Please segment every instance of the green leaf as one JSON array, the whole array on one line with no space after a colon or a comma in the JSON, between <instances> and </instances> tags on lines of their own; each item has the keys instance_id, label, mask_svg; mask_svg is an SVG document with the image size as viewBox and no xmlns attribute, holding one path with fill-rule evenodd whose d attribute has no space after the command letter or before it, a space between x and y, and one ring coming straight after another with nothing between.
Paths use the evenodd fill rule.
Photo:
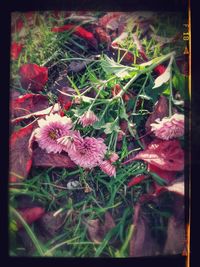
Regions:
<instances>
[{"instance_id":1,"label":"green leaf","mask_svg":"<svg viewBox=\"0 0 200 267\"><path fill-rule=\"evenodd\" d=\"M115 123L117 122L110 122L112 123L107 123L102 127L106 129L103 131L107 134L110 134L114 132L112 131L119 132L120 132L120 127Z\"/></svg>"},{"instance_id":2,"label":"green leaf","mask_svg":"<svg viewBox=\"0 0 200 267\"><path fill-rule=\"evenodd\" d=\"M123 79L132 77L135 73L136 75L137 68L127 66L120 64L116 62L112 59L105 55L104 57L105 58L101 60L101 65L104 70L107 74L114 74L118 77Z\"/></svg>"},{"instance_id":3,"label":"green leaf","mask_svg":"<svg viewBox=\"0 0 200 267\"><path fill-rule=\"evenodd\" d=\"M124 108L122 106L120 109L119 116L122 120L123 119L128 120L128 116Z\"/></svg>"},{"instance_id":4,"label":"green leaf","mask_svg":"<svg viewBox=\"0 0 200 267\"><path fill-rule=\"evenodd\" d=\"M170 68L167 68L165 71L165 72L155 79L153 88L151 89L153 89L157 88L161 86L165 83L169 81L170 77Z\"/></svg>"},{"instance_id":5,"label":"green leaf","mask_svg":"<svg viewBox=\"0 0 200 267\"><path fill-rule=\"evenodd\" d=\"M105 124L105 120L103 117L102 119L98 121L93 124L93 128L97 130L103 128L103 127Z\"/></svg>"},{"instance_id":6,"label":"green leaf","mask_svg":"<svg viewBox=\"0 0 200 267\"><path fill-rule=\"evenodd\" d=\"M168 86L167 89L166 88L163 92L164 95L169 96L170 94L170 88Z\"/></svg>"},{"instance_id":7,"label":"green leaf","mask_svg":"<svg viewBox=\"0 0 200 267\"><path fill-rule=\"evenodd\" d=\"M176 71L174 76L173 77L172 82L174 87L178 90L179 90L181 96L184 100L186 98L188 90L188 77L184 75L177 71Z\"/></svg>"}]
</instances>

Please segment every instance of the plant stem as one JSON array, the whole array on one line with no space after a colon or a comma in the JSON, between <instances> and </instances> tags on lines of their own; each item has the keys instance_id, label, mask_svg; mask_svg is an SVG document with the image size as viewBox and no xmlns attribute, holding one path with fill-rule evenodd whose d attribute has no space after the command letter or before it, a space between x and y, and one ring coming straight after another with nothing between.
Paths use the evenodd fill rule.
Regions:
<instances>
[{"instance_id":1,"label":"plant stem","mask_svg":"<svg viewBox=\"0 0 200 267\"><path fill-rule=\"evenodd\" d=\"M134 106L132 114L132 116L134 112L135 113L136 112L137 104L138 99L141 92L143 91L146 84L148 80L149 76L149 75L148 73L142 87L138 93L136 97Z\"/></svg>"},{"instance_id":2,"label":"plant stem","mask_svg":"<svg viewBox=\"0 0 200 267\"><path fill-rule=\"evenodd\" d=\"M149 67L138 72L140 73L137 74L133 77L131 79L124 87L122 91L118 94L111 99L113 100L117 98L124 96L123 95L134 81L138 78L143 74L150 72L157 66L161 64L165 61L169 59L170 59L174 58L175 52L172 52L162 57L157 62L153 64Z\"/></svg>"},{"instance_id":3,"label":"plant stem","mask_svg":"<svg viewBox=\"0 0 200 267\"><path fill-rule=\"evenodd\" d=\"M172 86L172 70L171 66L174 60L174 56L171 56L171 58L168 66L170 74L170 78L169 83L170 89L169 104L169 117L173 116L172 115L172 101L173 97Z\"/></svg>"},{"instance_id":4,"label":"plant stem","mask_svg":"<svg viewBox=\"0 0 200 267\"><path fill-rule=\"evenodd\" d=\"M103 88L104 90L104 86L101 86L101 87L95 97L93 101L88 110L88 111L91 110L91 109L95 103L95 102L100 94L102 90Z\"/></svg>"}]
</instances>

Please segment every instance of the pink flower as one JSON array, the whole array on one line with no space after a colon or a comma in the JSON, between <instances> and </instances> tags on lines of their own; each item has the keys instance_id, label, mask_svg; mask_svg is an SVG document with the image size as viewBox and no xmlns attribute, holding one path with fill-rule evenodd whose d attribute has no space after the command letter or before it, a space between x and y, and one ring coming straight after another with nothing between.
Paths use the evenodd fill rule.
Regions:
<instances>
[{"instance_id":1,"label":"pink flower","mask_svg":"<svg viewBox=\"0 0 200 267\"><path fill-rule=\"evenodd\" d=\"M162 120L158 119L156 119L156 122L151 124L151 129L154 133L156 137L161 138L159 139L167 140L179 137L184 135L184 116L181 114L177 114L177 113L172 116L167 118L168 117L163 118Z\"/></svg>"},{"instance_id":2,"label":"pink flower","mask_svg":"<svg viewBox=\"0 0 200 267\"><path fill-rule=\"evenodd\" d=\"M68 154L72 161L73 161L78 165L81 167L91 169L94 167L98 166L103 160L107 148L105 144L103 142L104 140L100 138L95 139L97 138L90 137L82 138L79 133L76 132L73 136L73 146L68 150Z\"/></svg>"},{"instance_id":3,"label":"pink flower","mask_svg":"<svg viewBox=\"0 0 200 267\"><path fill-rule=\"evenodd\" d=\"M47 153L53 152L54 153L59 153L63 150L64 146L61 144L57 144L57 139L63 136L71 134L70 133L70 128L72 127L72 123L71 119L66 117L62 117L57 114L52 114L47 116L43 119L38 120L38 122L39 128L36 129L35 134L36 141L37 141L39 146L47 151Z\"/></svg>"},{"instance_id":4,"label":"pink flower","mask_svg":"<svg viewBox=\"0 0 200 267\"><path fill-rule=\"evenodd\" d=\"M116 170L115 166L113 166L109 160L104 160L99 166L101 170L109 176L112 177L112 176L116 176Z\"/></svg>"},{"instance_id":5,"label":"pink flower","mask_svg":"<svg viewBox=\"0 0 200 267\"><path fill-rule=\"evenodd\" d=\"M112 163L116 162L119 158L120 157L116 154L118 153L112 152L109 158L109 161Z\"/></svg>"},{"instance_id":6,"label":"pink flower","mask_svg":"<svg viewBox=\"0 0 200 267\"><path fill-rule=\"evenodd\" d=\"M92 125L97 121L98 121L98 119L96 115L95 115L93 111L89 110L87 111L80 117L79 122L80 123L84 126L83 127L87 126Z\"/></svg>"},{"instance_id":7,"label":"pink flower","mask_svg":"<svg viewBox=\"0 0 200 267\"><path fill-rule=\"evenodd\" d=\"M67 152L69 152L69 150L73 150L75 149L74 144L74 139L77 138L81 138L80 133L77 131L71 131L71 129L68 133L68 135L63 136L57 139L57 143L63 145L63 150Z\"/></svg>"}]
</instances>

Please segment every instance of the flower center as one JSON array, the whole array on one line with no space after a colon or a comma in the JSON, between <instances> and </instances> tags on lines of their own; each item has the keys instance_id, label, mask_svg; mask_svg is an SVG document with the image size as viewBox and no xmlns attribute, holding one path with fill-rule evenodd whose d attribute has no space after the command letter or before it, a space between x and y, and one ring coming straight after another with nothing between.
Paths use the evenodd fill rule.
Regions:
<instances>
[{"instance_id":1,"label":"flower center","mask_svg":"<svg viewBox=\"0 0 200 267\"><path fill-rule=\"evenodd\" d=\"M59 139L57 138L61 137L61 133L60 129L55 129L51 131L50 130L49 134L48 134L51 139L54 140Z\"/></svg>"}]
</instances>

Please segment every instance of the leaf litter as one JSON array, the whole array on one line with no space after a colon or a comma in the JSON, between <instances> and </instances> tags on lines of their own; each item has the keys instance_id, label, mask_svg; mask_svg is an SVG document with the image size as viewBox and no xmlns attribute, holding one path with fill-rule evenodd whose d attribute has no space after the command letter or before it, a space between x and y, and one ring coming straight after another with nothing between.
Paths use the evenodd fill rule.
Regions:
<instances>
[{"instance_id":1,"label":"leaf litter","mask_svg":"<svg viewBox=\"0 0 200 267\"><path fill-rule=\"evenodd\" d=\"M14 13L12 20L11 74L12 88L10 105L12 133L10 139L10 187L11 193L10 206L18 207L16 210L32 230L24 226L23 222L15 218L19 229L13 232L23 241L25 251L29 251L29 255L37 255L41 244L47 243L45 255L95 256L112 256L133 257L179 254L185 249L184 200L184 181L179 179L184 170L184 150L182 137L165 140L155 138L150 125L157 120L169 117L172 112L177 113L178 105L169 90L181 91L180 101L184 102L183 94L177 83L172 83L173 78L180 82L182 69L174 72L172 61L178 61L181 45L178 41L177 29L172 23L166 27L174 30L174 37L167 37L156 31L156 22L160 23L159 15L151 12L112 12L95 14L88 12L44 12L40 14L36 12ZM48 118L54 113L61 122L63 117L73 124L65 138L65 147L61 153L48 153L40 147L35 137L40 119L41 127L48 124ZM99 160L98 166L93 168L84 168L75 163L71 157L73 149L83 156L96 139L99 143L99 153L103 153ZM55 142L62 136L62 123L55 122L47 135ZM35 201L29 206L29 200L20 206L20 198L23 194L42 202L40 207ZM79 122L79 118L84 115L91 122L83 127ZM93 124L86 114L94 114L99 121ZM45 38L40 32L40 27L46 19ZM172 44L178 56L171 49L167 54L163 49ZM27 61L25 52L28 48L32 50ZM33 40L33 45L31 49L26 39ZM110 160L114 152L117 156L115 162ZM18 254L17 247L11 247L12 252ZM27 31L25 19L31 30ZM107 148L100 150L100 143ZM93 154L88 162L95 160ZM17 33L21 41L17 43ZM103 160L105 168L100 168ZM117 173L114 178L110 173ZM48 43L53 45L50 50ZM40 46L42 52L37 51Z\"/></svg>"}]
</instances>

